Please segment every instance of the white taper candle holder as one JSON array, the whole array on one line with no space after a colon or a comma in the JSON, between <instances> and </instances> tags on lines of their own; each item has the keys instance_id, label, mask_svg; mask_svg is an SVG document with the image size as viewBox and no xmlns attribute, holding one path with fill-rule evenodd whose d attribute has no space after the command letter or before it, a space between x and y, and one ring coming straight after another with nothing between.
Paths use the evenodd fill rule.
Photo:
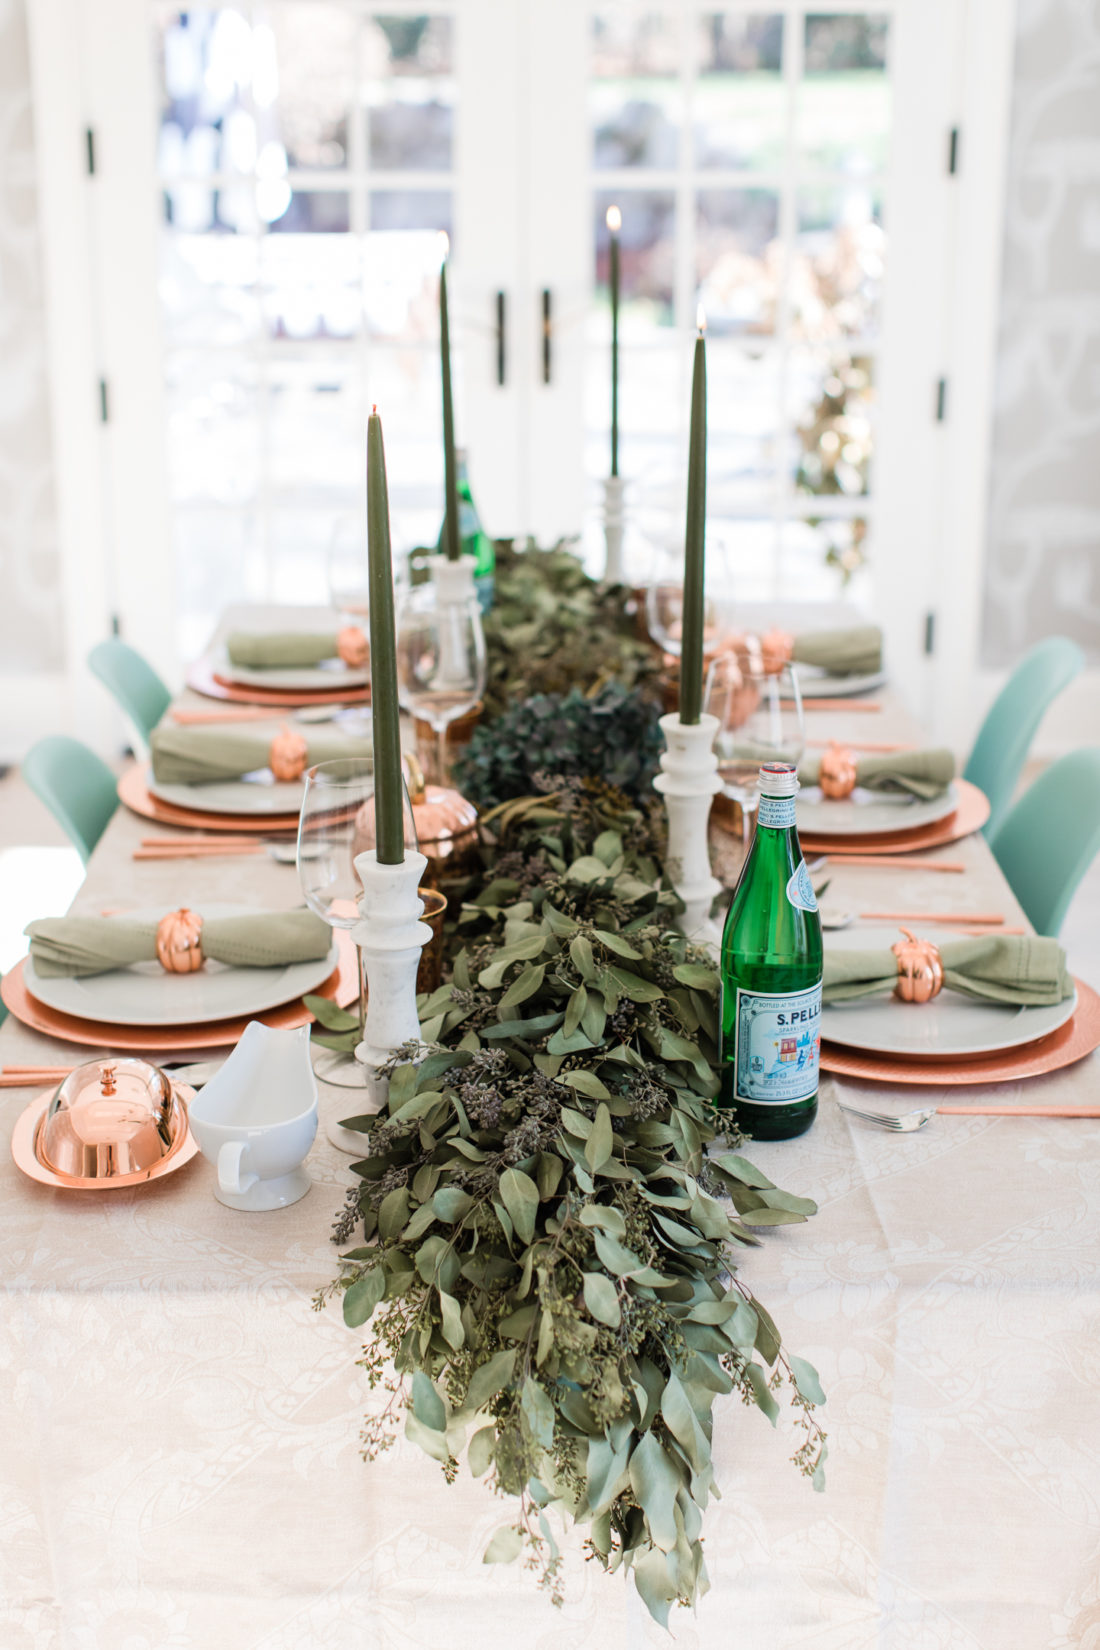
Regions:
<instances>
[{"instance_id":1,"label":"white taper candle holder","mask_svg":"<svg viewBox=\"0 0 1100 1650\"><path fill-rule=\"evenodd\" d=\"M617 475L604 479L604 527L606 550L604 581L609 584L622 582L622 546L625 520L624 509L624 480Z\"/></svg>"},{"instance_id":2,"label":"white taper candle holder","mask_svg":"<svg viewBox=\"0 0 1100 1650\"><path fill-rule=\"evenodd\" d=\"M661 717L659 724L667 746L660 759L662 772L654 778L654 787L665 797L669 837L667 864L669 879L686 907L676 921L681 931L695 943L717 950L722 935L710 916L710 907L722 888L711 872L708 838L708 822L714 795L723 787L713 746L719 726L718 717L704 713L697 724L684 724L676 712Z\"/></svg>"},{"instance_id":3,"label":"white taper candle holder","mask_svg":"<svg viewBox=\"0 0 1100 1650\"><path fill-rule=\"evenodd\" d=\"M410 1042L420 1043L420 1027L416 1003L416 980L422 949L431 939L431 927L419 919L423 907L418 891L428 862L424 854L407 850L401 864L379 864L374 848L357 856L354 862L363 890L359 903L360 920L351 931L353 939L361 949L368 989L364 1039L355 1048L355 1056L366 1068L369 1109L382 1109L388 1092L388 1079L378 1073L398 1048Z\"/></svg>"},{"instance_id":4,"label":"white taper candle holder","mask_svg":"<svg viewBox=\"0 0 1100 1650\"><path fill-rule=\"evenodd\" d=\"M475 562L472 556L464 554L453 560L441 554L429 558L427 563L440 614L440 654L439 685L466 679L466 666L462 645L462 630L456 618L466 612L470 603L476 603ZM447 609L456 616L450 623L447 619Z\"/></svg>"}]
</instances>

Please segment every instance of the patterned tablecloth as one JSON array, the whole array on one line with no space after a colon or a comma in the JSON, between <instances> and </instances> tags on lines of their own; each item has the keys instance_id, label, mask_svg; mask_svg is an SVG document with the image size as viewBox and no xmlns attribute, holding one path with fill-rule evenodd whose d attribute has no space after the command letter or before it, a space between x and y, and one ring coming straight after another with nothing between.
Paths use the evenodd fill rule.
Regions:
<instances>
[{"instance_id":1,"label":"patterned tablecloth","mask_svg":"<svg viewBox=\"0 0 1100 1650\"><path fill-rule=\"evenodd\" d=\"M320 1137L308 1164L315 1187L298 1206L273 1215L231 1213L212 1198L213 1170L201 1159L149 1189L104 1195L49 1192L0 1163L0 1368L0 1647L13 1650L478 1650L486 1642L548 1650L667 1644L629 1587L581 1560L578 1540L565 1540L565 1607L558 1612L520 1567L483 1567L480 1553L510 1509L464 1471L449 1489L436 1466L404 1440L371 1467L358 1458L358 1432L370 1399L354 1363L355 1341L335 1310L314 1313L311 1296L335 1271L328 1232L349 1178L345 1160ZM916 1136L896 1137L849 1119L833 1103L839 1093L903 1105L934 1102L938 1090L897 1092L826 1079L816 1128L799 1142L752 1146L748 1154L787 1188L816 1197L821 1213L806 1226L775 1230L746 1260L743 1274L776 1316L790 1347L816 1363L828 1394L828 1490L817 1496L787 1463L795 1436L730 1399L716 1405L715 1462L724 1499L707 1513L706 1552L713 1587L696 1614L672 1617L680 1650L1088 1650L1100 1645L1100 1123L944 1116ZM295 873L266 859L133 864L130 851L151 826L119 813L94 857L76 906L86 911L232 898L288 906L298 900ZM1018 910L980 837L940 851L969 865L966 877L836 867L830 899L846 905ZM1001 1100L1100 1101L1100 1058L1072 1070L995 1092ZM810 733L884 739L912 737L909 721L888 702L881 716L811 716ZM0 1033L2 1060L71 1058L72 1052L8 1021ZM29 1094L0 1093L7 1132ZM329 1089L322 1109L340 1116L348 1102Z\"/></svg>"}]
</instances>

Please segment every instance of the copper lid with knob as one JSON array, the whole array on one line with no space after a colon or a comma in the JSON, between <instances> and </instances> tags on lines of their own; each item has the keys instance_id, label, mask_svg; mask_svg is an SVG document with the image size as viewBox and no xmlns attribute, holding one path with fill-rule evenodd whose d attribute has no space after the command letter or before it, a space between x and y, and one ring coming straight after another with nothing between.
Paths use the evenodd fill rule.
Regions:
<instances>
[{"instance_id":1,"label":"copper lid with knob","mask_svg":"<svg viewBox=\"0 0 1100 1650\"><path fill-rule=\"evenodd\" d=\"M150 1177L188 1134L186 1109L163 1070L139 1058L106 1056L75 1068L52 1096L35 1134L34 1153L40 1164L69 1186L94 1188L110 1181L119 1184L138 1183Z\"/></svg>"}]
</instances>

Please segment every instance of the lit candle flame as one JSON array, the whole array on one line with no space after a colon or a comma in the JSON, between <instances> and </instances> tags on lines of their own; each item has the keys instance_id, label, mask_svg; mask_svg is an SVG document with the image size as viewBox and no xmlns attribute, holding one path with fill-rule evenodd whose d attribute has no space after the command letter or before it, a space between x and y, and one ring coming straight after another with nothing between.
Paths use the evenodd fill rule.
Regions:
<instances>
[{"instance_id":1,"label":"lit candle flame","mask_svg":"<svg viewBox=\"0 0 1100 1650\"><path fill-rule=\"evenodd\" d=\"M696 322L699 335L705 334L706 328L706 318L704 308L700 302L697 308L697 313Z\"/></svg>"},{"instance_id":2,"label":"lit candle flame","mask_svg":"<svg viewBox=\"0 0 1100 1650\"><path fill-rule=\"evenodd\" d=\"M621 230L622 220L620 209L617 206L613 205L608 208L606 215L606 224L609 231L613 234L617 233Z\"/></svg>"},{"instance_id":3,"label":"lit candle flame","mask_svg":"<svg viewBox=\"0 0 1100 1650\"><path fill-rule=\"evenodd\" d=\"M446 231L439 231L439 249L441 262L446 262L449 257L449 237Z\"/></svg>"}]
</instances>

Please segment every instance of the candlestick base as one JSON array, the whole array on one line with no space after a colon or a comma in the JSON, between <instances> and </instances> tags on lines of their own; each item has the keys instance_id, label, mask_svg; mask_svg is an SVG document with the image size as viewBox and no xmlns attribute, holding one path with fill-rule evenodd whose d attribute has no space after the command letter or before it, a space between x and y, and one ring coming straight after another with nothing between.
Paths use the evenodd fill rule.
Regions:
<instances>
[{"instance_id":1,"label":"candlestick base","mask_svg":"<svg viewBox=\"0 0 1100 1650\"><path fill-rule=\"evenodd\" d=\"M368 986L365 1038L355 1048L355 1057L366 1067L366 1111L381 1109L388 1092L388 1080L379 1071L403 1045L414 1043L420 1051L411 1057L421 1059L420 1028L416 1004L416 978L422 949L431 939L431 928L419 919L423 904L417 890L428 861L420 852L407 852L402 864L379 864L376 849L356 856L354 863L364 891L359 901L360 922L351 930L353 940L361 948Z\"/></svg>"},{"instance_id":2,"label":"candlestick base","mask_svg":"<svg viewBox=\"0 0 1100 1650\"><path fill-rule=\"evenodd\" d=\"M475 560L473 556L463 554L454 560L440 554L428 558L427 564L430 578L435 588L437 601L442 605L463 605L476 599L476 590L474 578Z\"/></svg>"},{"instance_id":3,"label":"candlestick base","mask_svg":"<svg viewBox=\"0 0 1100 1650\"><path fill-rule=\"evenodd\" d=\"M622 583L622 546L625 522L624 505L625 482L618 476L611 476L604 481L604 528L606 547L604 583Z\"/></svg>"},{"instance_id":4,"label":"candlestick base","mask_svg":"<svg viewBox=\"0 0 1100 1650\"><path fill-rule=\"evenodd\" d=\"M692 941L717 951L722 936L710 917L710 908L722 887L711 872L708 841L708 823L713 797L722 788L713 744L720 724L715 716L703 714L697 724L684 724L675 712L662 717L659 724L667 746L660 759L662 771L654 780L654 787L664 796L669 825L668 876L686 908L675 921L682 932Z\"/></svg>"}]
</instances>

